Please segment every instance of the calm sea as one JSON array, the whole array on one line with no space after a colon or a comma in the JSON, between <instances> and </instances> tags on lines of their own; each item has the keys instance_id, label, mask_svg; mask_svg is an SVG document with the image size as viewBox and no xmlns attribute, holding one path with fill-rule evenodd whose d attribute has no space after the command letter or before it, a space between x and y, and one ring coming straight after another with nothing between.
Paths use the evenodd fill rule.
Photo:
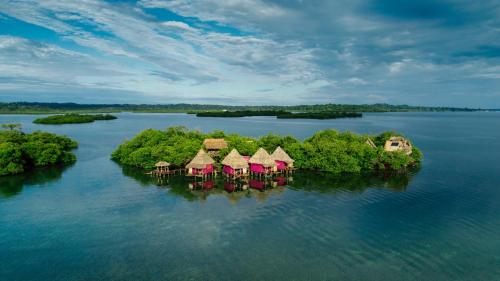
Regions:
<instances>
[{"instance_id":1,"label":"calm sea","mask_svg":"<svg viewBox=\"0 0 500 281\"><path fill-rule=\"evenodd\" d=\"M49 126L31 124L35 116L17 115L0 115L0 123L21 122L25 131L42 130L68 135L79 142L76 164L65 169L49 169L20 176L0 178L0 280L347 280L500 280L500 112L478 113L399 113L367 114L361 119L327 120L280 120L264 117L214 119L182 114L118 114L118 120L76 125ZM387 130L396 130L405 134L423 151L425 158L421 169L405 175L391 176L350 176L336 177L318 174L296 174L284 184L262 190L254 189L232 192L230 187L222 185L210 190L190 190L188 180L174 177L167 182L159 182L134 170L124 169L110 160L110 154L120 143L147 128L163 129L174 125L207 131L216 129L252 136L260 136L268 133L289 134L302 139L321 129L332 128L363 133L377 133Z\"/></svg>"}]
</instances>

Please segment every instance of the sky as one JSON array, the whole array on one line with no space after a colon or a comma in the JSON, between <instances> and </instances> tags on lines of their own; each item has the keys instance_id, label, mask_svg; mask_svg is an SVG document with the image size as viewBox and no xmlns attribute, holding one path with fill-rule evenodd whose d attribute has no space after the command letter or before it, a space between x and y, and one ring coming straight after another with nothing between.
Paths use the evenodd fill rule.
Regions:
<instances>
[{"instance_id":1,"label":"sky","mask_svg":"<svg viewBox=\"0 0 500 281\"><path fill-rule=\"evenodd\" d=\"M83 103L197 103L251 105L267 104L284 105L330 103L368 104L380 103L441 106L500 108L500 1L496 0L268 0L142 0L138 1L70 0L0 0L0 101L74 102Z\"/></svg>"}]
</instances>

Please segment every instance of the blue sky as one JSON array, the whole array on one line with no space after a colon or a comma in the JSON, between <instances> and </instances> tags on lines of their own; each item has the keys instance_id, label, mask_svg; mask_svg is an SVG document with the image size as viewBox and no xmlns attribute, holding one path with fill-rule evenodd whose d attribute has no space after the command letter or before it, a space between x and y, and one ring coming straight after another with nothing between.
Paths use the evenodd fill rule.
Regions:
<instances>
[{"instance_id":1,"label":"blue sky","mask_svg":"<svg viewBox=\"0 0 500 281\"><path fill-rule=\"evenodd\" d=\"M0 4L0 101L28 101L102 103L181 103L254 104L378 103L483 107L500 107L500 2L496 0L473 1L465 0L308 0L152 0L130 1L2 0Z\"/></svg>"}]
</instances>

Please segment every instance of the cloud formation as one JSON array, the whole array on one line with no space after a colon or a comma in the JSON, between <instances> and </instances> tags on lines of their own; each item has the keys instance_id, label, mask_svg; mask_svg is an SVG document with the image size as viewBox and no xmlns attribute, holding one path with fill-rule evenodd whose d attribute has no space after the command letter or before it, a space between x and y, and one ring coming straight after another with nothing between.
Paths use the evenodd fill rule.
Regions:
<instances>
[{"instance_id":1,"label":"cloud formation","mask_svg":"<svg viewBox=\"0 0 500 281\"><path fill-rule=\"evenodd\" d=\"M500 8L496 1L432 0L412 1L341 0L337 1L317 0L229 0L174 0L112 1L13 0L0 2L0 100L34 100L41 95L50 100L77 101L83 95L90 100L94 97L116 102L147 102L174 103L178 102L254 104L342 103L370 103L379 102L436 105L500 107L500 35Z\"/></svg>"}]
</instances>

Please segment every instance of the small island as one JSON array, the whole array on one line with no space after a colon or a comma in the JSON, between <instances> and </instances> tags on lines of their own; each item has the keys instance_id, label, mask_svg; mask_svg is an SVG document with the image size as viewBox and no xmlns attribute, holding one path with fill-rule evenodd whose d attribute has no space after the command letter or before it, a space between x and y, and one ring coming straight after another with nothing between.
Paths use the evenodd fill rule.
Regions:
<instances>
[{"instance_id":1,"label":"small island","mask_svg":"<svg viewBox=\"0 0 500 281\"><path fill-rule=\"evenodd\" d=\"M362 117L362 113L356 112L342 112L332 111L310 112L291 112L280 110L243 110L239 111L211 111L199 112L195 113L197 117L240 117L263 116L273 116L279 119L327 119L350 118L358 118Z\"/></svg>"},{"instance_id":2,"label":"small island","mask_svg":"<svg viewBox=\"0 0 500 281\"><path fill-rule=\"evenodd\" d=\"M76 160L76 156L71 151L77 148L78 144L70 138L50 133L39 131L31 133L25 133L21 132L18 125L5 124L1 126L8 130L0 131L0 176L23 173L34 168L73 164Z\"/></svg>"},{"instance_id":3,"label":"small island","mask_svg":"<svg viewBox=\"0 0 500 281\"><path fill-rule=\"evenodd\" d=\"M56 125L67 124L91 123L95 121L102 120L113 120L118 118L114 115L106 114L96 114L92 115L88 114L80 114L72 113L70 114L58 115L54 115L42 118L38 118L33 121L33 123L38 124Z\"/></svg>"},{"instance_id":4,"label":"small island","mask_svg":"<svg viewBox=\"0 0 500 281\"><path fill-rule=\"evenodd\" d=\"M211 153L206 140L221 139L228 144L215 153L211 155L217 163L235 149L242 155L252 156L261 148L267 151L275 151L279 146L294 159L294 169L329 172L337 174L379 171L401 171L411 167L418 166L422 158L422 154L418 148L409 145L409 141L394 132L385 132L378 135L361 135L350 132L340 132L330 129L317 132L303 142L291 136L283 136L271 134L258 138L247 137L236 134L227 134L222 131L215 131L207 134L196 131L191 131L183 127L171 127L164 131L160 130L148 129L140 133L134 138L121 144L112 154L112 159L121 164L148 170L154 169L156 164L162 161L168 162L171 169L182 169L198 154L201 148L207 149ZM385 149L388 144L392 149ZM397 148L401 145L401 149Z\"/></svg>"},{"instance_id":5,"label":"small island","mask_svg":"<svg viewBox=\"0 0 500 281\"><path fill-rule=\"evenodd\" d=\"M285 111L279 110L239 110L237 111L207 111L197 112L196 115L198 117L241 117L262 116L276 116L282 114L288 114L290 113Z\"/></svg>"},{"instance_id":6,"label":"small island","mask_svg":"<svg viewBox=\"0 0 500 281\"><path fill-rule=\"evenodd\" d=\"M356 112L300 112L298 113L286 113L280 114L276 116L278 119L316 119L323 120L328 119L351 118L360 118L363 116L362 113Z\"/></svg>"}]
</instances>

